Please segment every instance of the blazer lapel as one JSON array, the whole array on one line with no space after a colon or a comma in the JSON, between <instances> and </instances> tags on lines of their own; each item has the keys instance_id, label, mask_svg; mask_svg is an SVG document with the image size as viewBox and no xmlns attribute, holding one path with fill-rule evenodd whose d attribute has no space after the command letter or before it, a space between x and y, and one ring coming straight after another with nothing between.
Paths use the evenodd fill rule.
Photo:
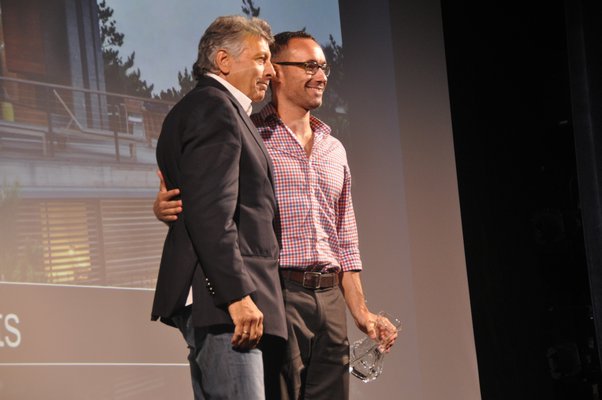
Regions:
<instances>
[{"instance_id":1,"label":"blazer lapel","mask_svg":"<svg viewBox=\"0 0 602 400\"><path fill-rule=\"evenodd\" d=\"M236 102L237 109L238 109L241 116L251 134L263 153L271 168L271 158L259 134L257 129L253 123L250 118L238 103Z\"/></svg>"},{"instance_id":2,"label":"blazer lapel","mask_svg":"<svg viewBox=\"0 0 602 400\"><path fill-rule=\"evenodd\" d=\"M273 187L274 186L273 171L273 166L271 157L268 152L263 140L260 136L257 128L249 117L239 104L236 102L239 113L241 113L242 118L261 150L267 162L268 168L268 175Z\"/></svg>"},{"instance_id":3,"label":"blazer lapel","mask_svg":"<svg viewBox=\"0 0 602 400\"><path fill-rule=\"evenodd\" d=\"M212 86L224 91L235 106L239 114L247 127L247 129L261 150L267 162L268 168L268 172L270 180L273 186L273 178L272 174L273 168L271 158L259 134L257 129L238 101L236 99L220 82L210 77L203 76L203 77L199 79L197 86Z\"/></svg>"}]
</instances>

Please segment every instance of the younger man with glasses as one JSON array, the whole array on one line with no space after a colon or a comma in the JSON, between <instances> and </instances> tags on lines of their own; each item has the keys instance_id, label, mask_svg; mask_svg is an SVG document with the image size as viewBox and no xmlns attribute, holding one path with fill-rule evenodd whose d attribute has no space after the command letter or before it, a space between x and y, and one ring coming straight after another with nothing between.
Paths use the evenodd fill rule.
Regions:
<instances>
[{"instance_id":1,"label":"younger man with glasses","mask_svg":"<svg viewBox=\"0 0 602 400\"><path fill-rule=\"evenodd\" d=\"M348 349L345 302L349 308L357 326L370 336L376 337L374 326L376 316L367 309L359 274L362 267L359 253L357 229L351 197L351 178L344 148L338 140L332 137L328 126L311 115L310 111L320 106L330 70L321 47L311 35L301 31L279 33L271 47L272 59L276 73L272 80L272 101L252 118L273 161L276 197L279 205L282 246L280 257L280 271L283 281L288 333L286 360L282 371L284 398L299 399L347 399L349 391ZM162 190L155 201L155 214L164 221L178 219L174 214L181 210L182 203L167 201L172 193Z\"/></svg>"}]
</instances>

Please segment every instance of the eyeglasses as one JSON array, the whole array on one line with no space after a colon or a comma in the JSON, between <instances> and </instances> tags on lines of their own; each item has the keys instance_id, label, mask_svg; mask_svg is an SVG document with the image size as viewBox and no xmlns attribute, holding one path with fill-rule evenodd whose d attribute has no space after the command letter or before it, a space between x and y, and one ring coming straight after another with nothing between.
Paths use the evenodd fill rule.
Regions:
<instances>
[{"instance_id":1,"label":"eyeglasses","mask_svg":"<svg viewBox=\"0 0 602 400\"><path fill-rule=\"evenodd\" d=\"M307 74L311 75L315 75L318 71L318 69L322 69L326 77L328 77L330 73L330 66L326 63L320 64L315 61L309 61L307 62L272 62L275 64L286 66L297 66L303 68Z\"/></svg>"}]
</instances>

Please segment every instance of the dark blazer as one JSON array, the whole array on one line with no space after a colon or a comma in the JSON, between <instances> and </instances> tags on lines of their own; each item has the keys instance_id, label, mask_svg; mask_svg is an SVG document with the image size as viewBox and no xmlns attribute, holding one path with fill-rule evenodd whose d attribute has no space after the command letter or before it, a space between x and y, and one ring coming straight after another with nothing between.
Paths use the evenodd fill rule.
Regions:
<instances>
[{"instance_id":1,"label":"dark blazer","mask_svg":"<svg viewBox=\"0 0 602 400\"><path fill-rule=\"evenodd\" d=\"M226 88L213 78L203 77L195 88L173 107L165 119L157 146L157 160L168 189L179 188L185 208L176 221L170 223L164 246L151 317L172 324L169 318L183 309L191 284L193 288L192 318L195 326L233 325L227 309L228 304L249 294L264 315L264 333L286 338L284 305L278 271L279 244L275 233L277 208L271 176L271 160L255 127L240 105Z\"/></svg>"}]
</instances>

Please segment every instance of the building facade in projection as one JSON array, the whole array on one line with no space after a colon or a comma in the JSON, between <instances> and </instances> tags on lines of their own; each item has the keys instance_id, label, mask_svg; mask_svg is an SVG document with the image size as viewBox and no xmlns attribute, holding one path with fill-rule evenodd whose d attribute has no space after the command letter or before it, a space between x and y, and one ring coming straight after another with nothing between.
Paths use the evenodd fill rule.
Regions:
<instances>
[{"instance_id":1,"label":"building facade in projection","mask_svg":"<svg viewBox=\"0 0 602 400\"><path fill-rule=\"evenodd\" d=\"M98 6L94 0L0 0L0 43L0 186L0 218L2 225L0 259L0 281L136 287L153 287L165 228L153 219L150 209L156 186L154 150L162 120L171 106L169 102L107 92Z\"/></svg>"}]
</instances>

